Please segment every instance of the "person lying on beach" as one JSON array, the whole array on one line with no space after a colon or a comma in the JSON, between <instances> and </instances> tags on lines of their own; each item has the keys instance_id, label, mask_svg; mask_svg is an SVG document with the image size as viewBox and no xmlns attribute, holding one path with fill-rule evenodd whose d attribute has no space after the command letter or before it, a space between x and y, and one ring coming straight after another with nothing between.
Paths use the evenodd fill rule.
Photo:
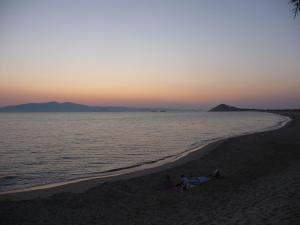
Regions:
<instances>
[{"instance_id":1,"label":"person lying on beach","mask_svg":"<svg viewBox=\"0 0 300 225\"><path fill-rule=\"evenodd\" d=\"M181 175L180 179L180 183L176 184L175 187L173 186L176 190L183 191L185 191L193 187L206 183L212 179L214 178L218 178L222 175L221 174L220 170L216 169L214 172L206 176L193 177L189 178L187 176L183 175ZM172 186L170 177L168 174L167 179L169 186Z\"/></svg>"},{"instance_id":2,"label":"person lying on beach","mask_svg":"<svg viewBox=\"0 0 300 225\"><path fill-rule=\"evenodd\" d=\"M196 186L206 183L212 179L215 178L219 178L221 174L220 171L221 170L216 169L214 172L206 176L202 176L196 177L187 178L185 175L181 175L181 183L182 191L184 191Z\"/></svg>"},{"instance_id":3,"label":"person lying on beach","mask_svg":"<svg viewBox=\"0 0 300 225\"><path fill-rule=\"evenodd\" d=\"M181 177L182 183L182 190L184 191L196 186L203 184L209 181L212 178L209 176L203 176L188 178L186 176L182 175Z\"/></svg>"}]
</instances>

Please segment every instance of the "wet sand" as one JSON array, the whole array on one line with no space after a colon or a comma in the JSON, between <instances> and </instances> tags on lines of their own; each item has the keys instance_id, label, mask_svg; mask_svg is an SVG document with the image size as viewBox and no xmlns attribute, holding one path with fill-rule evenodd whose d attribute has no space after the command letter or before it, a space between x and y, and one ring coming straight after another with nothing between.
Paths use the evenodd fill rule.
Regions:
<instances>
[{"instance_id":1,"label":"wet sand","mask_svg":"<svg viewBox=\"0 0 300 225\"><path fill-rule=\"evenodd\" d=\"M0 201L0 224L131 224L268 224L300 224L300 112L280 112L291 117L293 121L286 126L277 130L231 138L220 143L216 143L210 146L205 153L198 151L175 163L158 168L129 175L107 180L100 183L94 183L90 186L84 185L74 189L74 183L72 190L79 193L60 193L48 198L36 198L32 200L12 201ZM182 193L169 189L166 181L166 175L170 175L175 183L181 174L192 176L206 175L216 168L220 168L225 176ZM40 195L33 191L30 197L46 197L45 192Z\"/></svg>"}]
</instances>

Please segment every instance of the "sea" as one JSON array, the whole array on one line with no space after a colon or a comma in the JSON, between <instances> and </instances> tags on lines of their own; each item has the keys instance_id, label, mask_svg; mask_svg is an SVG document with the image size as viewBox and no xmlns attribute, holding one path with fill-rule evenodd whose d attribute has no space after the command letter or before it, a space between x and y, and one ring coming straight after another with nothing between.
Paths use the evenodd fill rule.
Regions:
<instances>
[{"instance_id":1,"label":"sea","mask_svg":"<svg viewBox=\"0 0 300 225\"><path fill-rule=\"evenodd\" d=\"M230 137L279 128L288 122L288 118L280 115L262 112L97 112L47 113L0 113L0 192L4 192L48 185L88 178L114 176L157 166L177 160L191 152L197 150L212 142Z\"/></svg>"}]
</instances>

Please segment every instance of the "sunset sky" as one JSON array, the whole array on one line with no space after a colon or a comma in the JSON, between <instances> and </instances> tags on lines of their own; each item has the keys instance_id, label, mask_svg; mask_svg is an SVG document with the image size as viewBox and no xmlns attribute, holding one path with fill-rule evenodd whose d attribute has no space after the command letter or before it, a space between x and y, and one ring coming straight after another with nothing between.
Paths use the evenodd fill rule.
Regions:
<instances>
[{"instance_id":1,"label":"sunset sky","mask_svg":"<svg viewBox=\"0 0 300 225\"><path fill-rule=\"evenodd\" d=\"M190 108L205 108L220 103L225 103L243 107L284 108L300 108L300 16L293 20L292 6L288 4L288 0L157 0L112 0L102 1L30 0L26 1L0 0L0 106L30 102L67 101L95 105L158 106Z\"/></svg>"}]
</instances>

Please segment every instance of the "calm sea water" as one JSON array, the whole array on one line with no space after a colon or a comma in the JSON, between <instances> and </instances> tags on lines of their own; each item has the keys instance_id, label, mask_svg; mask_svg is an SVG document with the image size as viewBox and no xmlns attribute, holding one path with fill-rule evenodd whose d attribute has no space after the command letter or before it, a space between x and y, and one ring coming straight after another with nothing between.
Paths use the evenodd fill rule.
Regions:
<instances>
[{"instance_id":1,"label":"calm sea water","mask_svg":"<svg viewBox=\"0 0 300 225\"><path fill-rule=\"evenodd\" d=\"M208 143L221 138L274 128L284 123L288 118L273 114L257 112L177 112L155 113L124 113L0 113L0 192L72 180L87 177L104 176L152 167L174 160Z\"/></svg>"}]
</instances>

